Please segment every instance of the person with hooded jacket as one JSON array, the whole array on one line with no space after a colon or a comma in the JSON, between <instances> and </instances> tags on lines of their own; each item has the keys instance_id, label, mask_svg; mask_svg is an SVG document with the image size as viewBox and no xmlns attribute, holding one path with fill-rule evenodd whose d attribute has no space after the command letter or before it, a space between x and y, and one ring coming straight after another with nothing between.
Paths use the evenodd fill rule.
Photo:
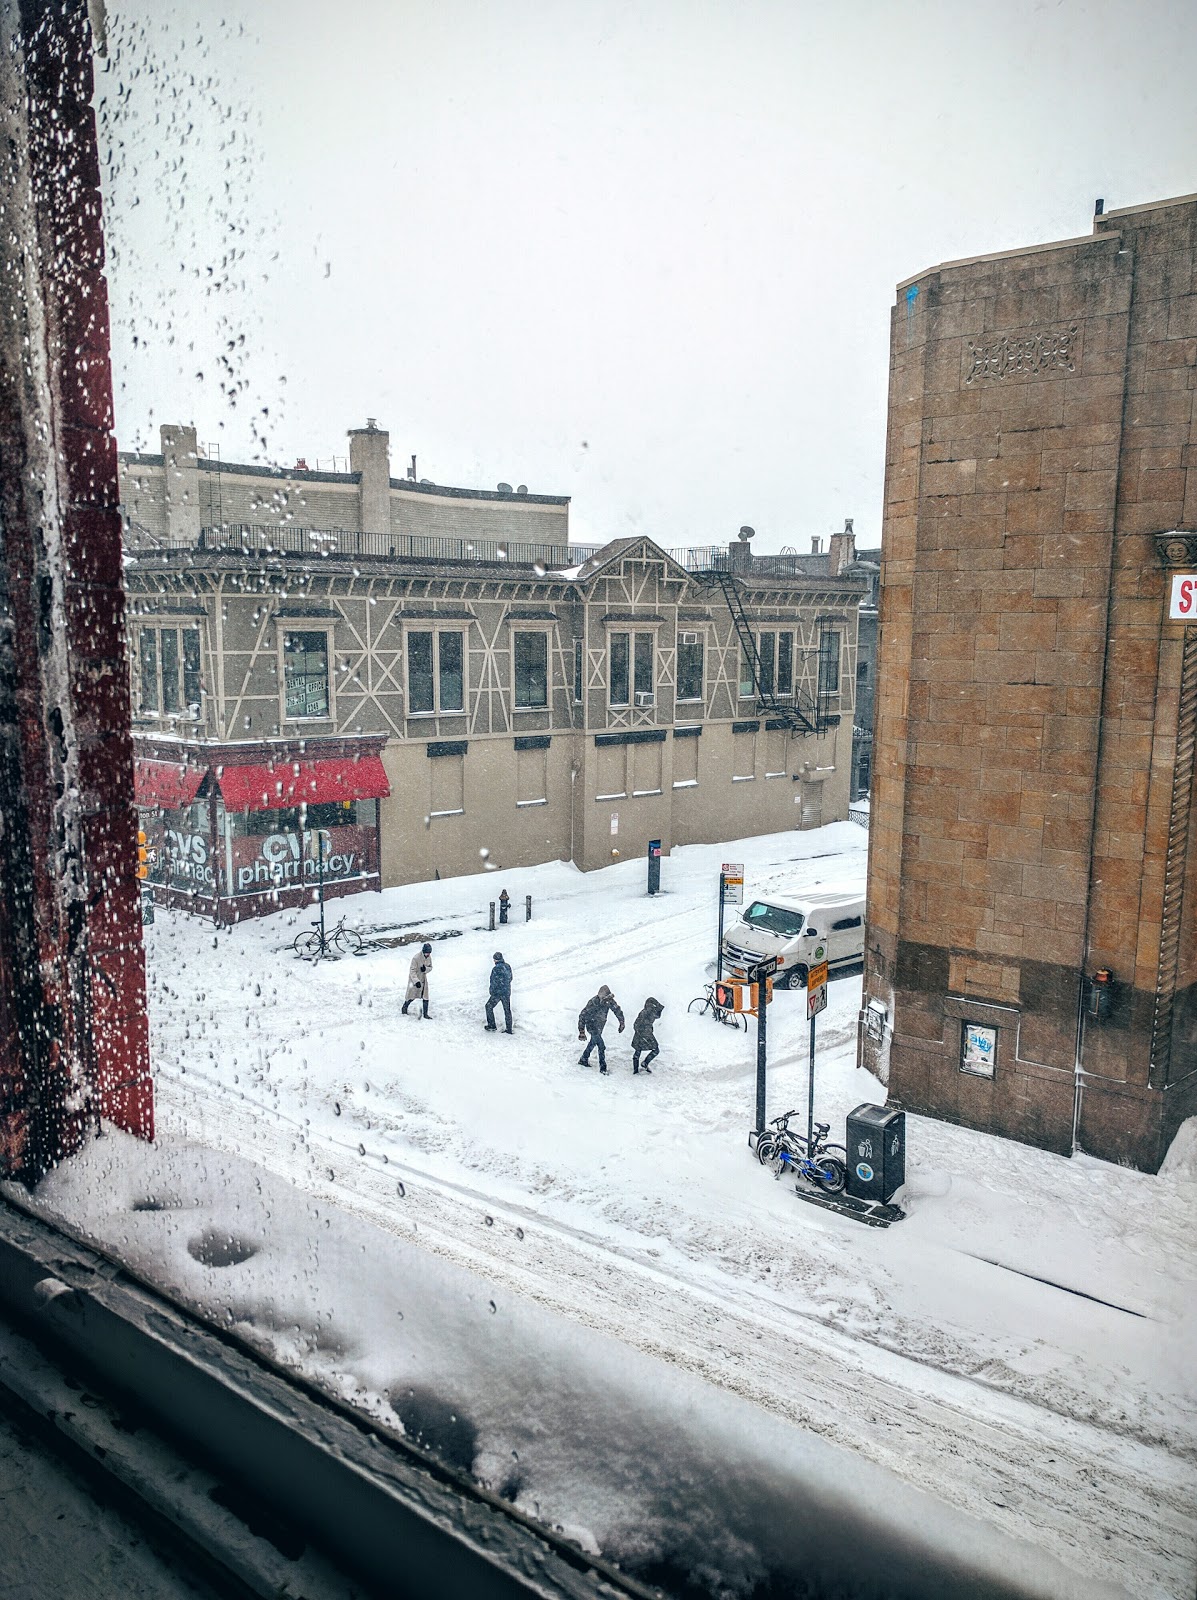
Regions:
<instances>
[{"instance_id":1,"label":"person with hooded jacket","mask_svg":"<svg viewBox=\"0 0 1197 1600\"><path fill-rule=\"evenodd\" d=\"M495 1016L496 1006L501 1004L505 1020L505 1032L511 1035L513 1031L510 999L512 980L512 968L505 961L501 952L496 951L493 956L493 963L490 975L490 994L485 1006L486 1021L485 1025L486 1031L497 1031Z\"/></svg>"},{"instance_id":2,"label":"person with hooded jacket","mask_svg":"<svg viewBox=\"0 0 1197 1600\"><path fill-rule=\"evenodd\" d=\"M663 1005L653 997L648 997L634 1022L632 1042L633 1060L633 1073L645 1072L651 1075L650 1063L659 1053L659 1047L654 1031L654 1024L664 1011ZM641 1052L647 1052L641 1062Z\"/></svg>"},{"instance_id":3,"label":"person with hooded jacket","mask_svg":"<svg viewBox=\"0 0 1197 1600\"><path fill-rule=\"evenodd\" d=\"M618 1030L621 1034L625 1028L624 1016L609 987L603 984L595 995L587 1002L578 1018L579 1040L590 1038L579 1060L580 1065L587 1066L592 1051L597 1046L600 1073L607 1074L605 1047L602 1034L610 1011L618 1018Z\"/></svg>"},{"instance_id":4,"label":"person with hooded jacket","mask_svg":"<svg viewBox=\"0 0 1197 1600\"><path fill-rule=\"evenodd\" d=\"M431 958L432 948L429 943L424 943L419 951L411 960L405 1001L402 1006L402 1014L406 1015L410 1004L414 1001L422 1001L422 1014L425 1019L429 1016L429 990L428 977L432 964Z\"/></svg>"}]
</instances>

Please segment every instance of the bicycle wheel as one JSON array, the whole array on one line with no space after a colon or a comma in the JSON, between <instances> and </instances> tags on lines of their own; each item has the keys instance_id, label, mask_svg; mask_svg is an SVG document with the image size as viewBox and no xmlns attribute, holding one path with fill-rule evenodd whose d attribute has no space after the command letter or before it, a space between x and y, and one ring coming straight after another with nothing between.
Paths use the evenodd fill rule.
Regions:
<instances>
[{"instance_id":1,"label":"bicycle wheel","mask_svg":"<svg viewBox=\"0 0 1197 1600\"><path fill-rule=\"evenodd\" d=\"M756 1150L757 1158L762 1166L769 1165L776 1155L778 1147L776 1139L771 1135L762 1135L757 1144Z\"/></svg>"},{"instance_id":2,"label":"bicycle wheel","mask_svg":"<svg viewBox=\"0 0 1197 1600\"><path fill-rule=\"evenodd\" d=\"M688 1013L692 1013L698 1007L698 1015L704 1014L708 1008L709 1004L707 997L695 997L689 1004L687 1008Z\"/></svg>"},{"instance_id":3,"label":"bicycle wheel","mask_svg":"<svg viewBox=\"0 0 1197 1600\"><path fill-rule=\"evenodd\" d=\"M722 1015L721 1021L729 1024L735 1029L746 1032L748 1031L748 1018L744 1013L726 1012Z\"/></svg>"},{"instance_id":4,"label":"bicycle wheel","mask_svg":"<svg viewBox=\"0 0 1197 1600\"><path fill-rule=\"evenodd\" d=\"M846 1170L843 1162L834 1157L822 1155L814 1162L814 1171L810 1176L817 1186L830 1193L839 1193L844 1189L846 1182Z\"/></svg>"},{"instance_id":5,"label":"bicycle wheel","mask_svg":"<svg viewBox=\"0 0 1197 1600\"><path fill-rule=\"evenodd\" d=\"M337 936L339 944L352 956L361 956L364 952L364 942L360 933L356 929L346 926L340 929Z\"/></svg>"},{"instance_id":6,"label":"bicycle wheel","mask_svg":"<svg viewBox=\"0 0 1197 1600\"><path fill-rule=\"evenodd\" d=\"M315 961L320 958L321 950L321 944L318 929L299 934L293 942L293 948L297 956L303 959Z\"/></svg>"}]
</instances>

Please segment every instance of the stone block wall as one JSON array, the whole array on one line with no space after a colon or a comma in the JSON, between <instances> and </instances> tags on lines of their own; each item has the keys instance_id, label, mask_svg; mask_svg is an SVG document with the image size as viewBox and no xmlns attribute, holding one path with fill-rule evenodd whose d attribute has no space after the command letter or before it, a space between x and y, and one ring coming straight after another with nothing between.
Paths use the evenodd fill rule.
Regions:
<instances>
[{"instance_id":1,"label":"stone block wall","mask_svg":"<svg viewBox=\"0 0 1197 1600\"><path fill-rule=\"evenodd\" d=\"M1181 685L1179 624L1167 624L1158 534L1197 527L1193 418L1197 363L1193 324L1196 199L1099 218L1094 237L939 268L901 287L893 315L866 990L888 1018L877 1038L862 1025L862 1054L903 1104L1066 1152L1075 1146L1154 1169L1180 1116L1192 1108L1197 1062L1187 1038L1193 940L1183 943L1175 973L1160 971L1164 879L1185 873L1174 800ZM996 1030L996 1064L991 1078L960 1070L968 1022ZM1089 979L1102 966L1115 975L1109 1017L1088 1017ZM1156 1016L1165 993L1175 1018L1166 1048Z\"/></svg>"}]
</instances>

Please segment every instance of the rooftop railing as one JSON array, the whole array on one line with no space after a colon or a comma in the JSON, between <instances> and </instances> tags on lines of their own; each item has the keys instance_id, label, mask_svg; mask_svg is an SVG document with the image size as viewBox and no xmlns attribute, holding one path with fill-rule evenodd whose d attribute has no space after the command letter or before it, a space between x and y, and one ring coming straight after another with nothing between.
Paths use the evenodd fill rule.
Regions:
<instances>
[{"instance_id":1,"label":"rooftop railing","mask_svg":"<svg viewBox=\"0 0 1197 1600\"><path fill-rule=\"evenodd\" d=\"M127 550L137 553L194 549L212 553L256 556L279 554L313 557L357 557L375 560L419 560L528 566L548 572L576 568L597 554L603 546L425 535L385 534L273 524L229 524L201 527L198 543L159 534L141 524L129 520L124 535ZM676 547L668 552L672 559L689 571L734 571L727 546ZM750 569L754 576L786 576L811 572L810 558L791 555L755 555Z\"/></svg>"}]
</instances>

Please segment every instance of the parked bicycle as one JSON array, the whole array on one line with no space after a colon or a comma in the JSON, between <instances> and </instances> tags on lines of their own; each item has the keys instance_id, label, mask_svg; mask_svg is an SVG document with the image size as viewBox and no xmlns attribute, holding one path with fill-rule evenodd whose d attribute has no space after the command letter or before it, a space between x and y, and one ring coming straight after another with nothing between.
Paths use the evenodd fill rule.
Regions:
<instances>
[{"instance_id":1,"label":"parked bicycle","mask_svg":"<svg viewBox=\"0 0 1197 1600\"><path fill-rule=\"evenodd\" d=\"M293 942L293 949L296 955L306 960L316 962L325 957L338 957L344 954L359 956L364 953L365 947L361 934L357 930L346 925L346 917L342 919L331 932L324 932L319 922L314 923L311 929L300 933Z\"/></svg>"},{"instance_id":2,"label":"parked bicycle","mask_svg":"<svg viewBox=\"0 0 1197 1600\"><path fill-rule=\"evenodd\" d=\"M737 1029L747 1031L748 1023L748 1016L716 1003L715 994L716 985L708 982L704 987L704 995L693 998L688 1007L688 1011L699 1015L710 1014L718 1021Z\"/></svg>"},{"instance_id":3,"label":"parked bicycle","mask_svg":"<svg viewBox=\"0 0 1197 1600\"><path fill-rule=\"evenodd\" d=\"M772 1167L775 1177L779 1179L788 1171L829 1193L840 1193L846 1183L847 1158L844 1146L827 1142L830 1125L826 1123L814 1123L814 1140L809 1146L806 1137L790 1129L789 1122L799 1112L793 1110L771 1121L771 1131L766 1130L757 1138L756 1151L759 1163Z\"/></svg>"}]
</instances>

